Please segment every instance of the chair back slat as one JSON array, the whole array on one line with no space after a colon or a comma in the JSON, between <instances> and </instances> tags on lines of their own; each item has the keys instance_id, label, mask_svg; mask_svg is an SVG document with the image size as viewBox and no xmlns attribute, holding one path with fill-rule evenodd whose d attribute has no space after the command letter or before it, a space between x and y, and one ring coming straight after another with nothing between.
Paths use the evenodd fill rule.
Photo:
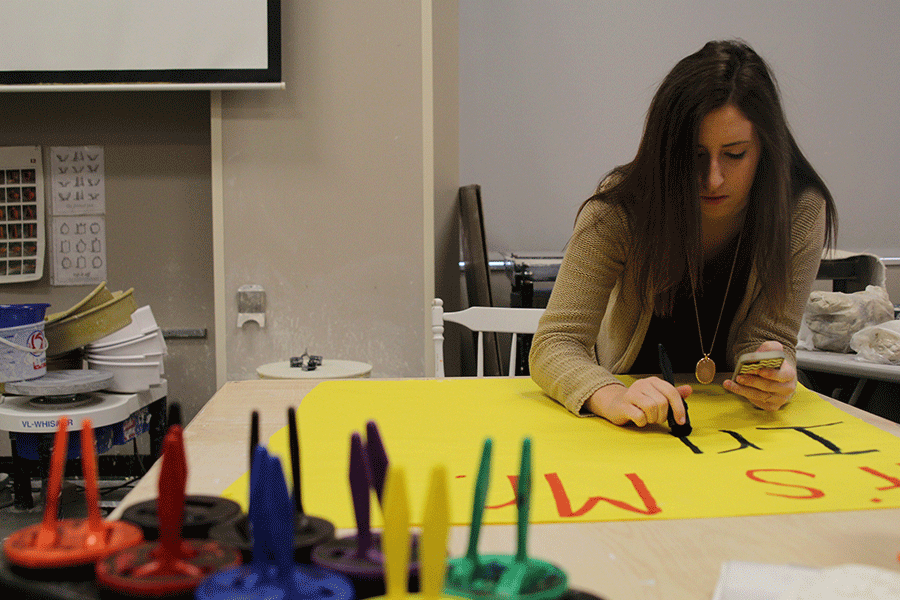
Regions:
<instances>
[{"instance_id":1,"label":"chair back slat","mask_svg":"<svg viewBox=\"0 0 900 600\"><path fill-rule=\"evenodd\" d=\"M536 332L540 318L545 309L530 308L482 307L483 306L470 307L461 311L443 312L443 301L437 297L432 304L432 327L435 351L435 376L439 378L445 377L443 359L443 341L444 323L448 321L459 324L478 334L477 339L476 377L484 377L484 333L512 333L508 376L513 376L515 372L515 361L518 339L518 334L532 334Z\"/></svg>"}]
</instances>

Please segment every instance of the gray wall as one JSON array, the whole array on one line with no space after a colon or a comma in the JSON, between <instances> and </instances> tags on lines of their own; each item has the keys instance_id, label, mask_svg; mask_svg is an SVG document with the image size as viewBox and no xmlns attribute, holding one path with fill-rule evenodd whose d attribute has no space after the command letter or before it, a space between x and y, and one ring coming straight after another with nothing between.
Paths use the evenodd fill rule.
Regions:
<instances>
[{"instance_id":1,"label":"gray wall","mask_svg":"<svg viewBox=\"0 0 900 600\"><path fill-rule=\"evenodd\" d=\"M825 180L837 200L841 222L839 248L871 252L888 257L900 257L897 191L900 187L900 120L896 117L900 98L900 46L896 43L900 6L896 0L807 2L768 0L749 2L694 0L665 0L646 2L576 0L553 2L530 0L460 0L460 183L481 183L489 247L496 250L561 250L570 234L576 210L604 173L634 157L648 104L659 82L678 59L700 48L706 40L737 37L747 40L772 66L780 85L788 118L799 144ZM889 290L895 302L900 302L900 273L889 267Z\"/></svg>"}]
</instances>

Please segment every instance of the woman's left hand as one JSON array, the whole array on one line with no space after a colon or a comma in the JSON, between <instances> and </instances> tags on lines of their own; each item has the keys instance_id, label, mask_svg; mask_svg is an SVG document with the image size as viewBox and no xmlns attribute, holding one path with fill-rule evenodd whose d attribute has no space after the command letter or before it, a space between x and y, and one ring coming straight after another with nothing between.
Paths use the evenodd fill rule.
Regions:
<instances>
[{"instance_id":1,"label":"woman's left hand","mask_svg":"<svg viewBox=\"0 0 900 600\"><path fill-rule=\"evenodd\" d=\"M723 387L728 391L747 398L751 403L761 409L768 411L776 411L786 404L795 391L797 383L797 375L796 368L789 360L785 360L779 369L764 368L752 375L739 375L734 382L729 378L723 383ZM760 345L757 351L783 350L782 343L775 341L766 341Z\"/></svg>"}]
</instances>

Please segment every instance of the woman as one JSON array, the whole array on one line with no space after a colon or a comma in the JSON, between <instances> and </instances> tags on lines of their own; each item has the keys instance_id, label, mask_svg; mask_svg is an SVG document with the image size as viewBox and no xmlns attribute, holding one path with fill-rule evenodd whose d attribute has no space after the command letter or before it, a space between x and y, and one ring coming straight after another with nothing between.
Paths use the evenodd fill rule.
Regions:
<instances>
[{"instance_id":1,"label":"woman","mask_svg":"<svg viewBox=\"0 0 900 600\"><path fill-rule=\"evenodd\" d=\"M692 392L689 384L675 387L658 377L641 378L626 387L612 373L659 373L657 347L661 343L667 348L676 372L696 372L705 383L716 370L732 370L738 357L752 351L783 350L787 358L780 367L724 381L724 387L764 410L777 410L789 400L797 385L795 345L802 315L824 246L831 245L838 224L835 206L827 187L802 154L787 126L774 79L764 61L746 44L736 41L714 41L679 62L662 82L650 106L640 146L633 161L614 170L582 206L546 311L531 345L530 366L532 377L546 392L576 414L597 414L616 424L665 424L669 408L678 424L685 423L684 399Z\"/></svg>"}]
</instances>

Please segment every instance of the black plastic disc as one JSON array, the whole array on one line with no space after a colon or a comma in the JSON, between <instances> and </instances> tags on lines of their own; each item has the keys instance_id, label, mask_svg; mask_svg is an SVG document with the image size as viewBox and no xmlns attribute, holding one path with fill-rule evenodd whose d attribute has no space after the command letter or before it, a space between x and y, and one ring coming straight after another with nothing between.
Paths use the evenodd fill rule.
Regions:
<instances>
[{"instance_id":1,"label":"black plastic disc","mask_svg":"<svg viewBox=\"0 0 900 600\"><path fill-rule=\"evenodd\" d=\"M185 499L182 532L183 538L204 539L209 537L209 532L215 525L228 522L238 518L241 513L240 505L233 501L222 497L199 495L187 495ZM135 504L125 509L122 515L121 520L135 524L143 530L145 539L152 541L159 538L159 521L157 511L157 500L153 499Z\"/></svg>"},{"instance_id":2,"label":"black plastic disc","mask_svg":"<svg viewBox=\"0 0 900 600\"><path fill-rule=\"evenodd\" d=\"M294 561L300 564L310 564L312 548L334 539L335 527L331 522L321 518L308 515L296 514L294 542ZM253 541L250 532L248 516L244 514L234 520L222 523L212 528L209 533L209 537L238 548L241 552L245 563L250 562L252 557Z\"/></svg>"}]
</instances>

